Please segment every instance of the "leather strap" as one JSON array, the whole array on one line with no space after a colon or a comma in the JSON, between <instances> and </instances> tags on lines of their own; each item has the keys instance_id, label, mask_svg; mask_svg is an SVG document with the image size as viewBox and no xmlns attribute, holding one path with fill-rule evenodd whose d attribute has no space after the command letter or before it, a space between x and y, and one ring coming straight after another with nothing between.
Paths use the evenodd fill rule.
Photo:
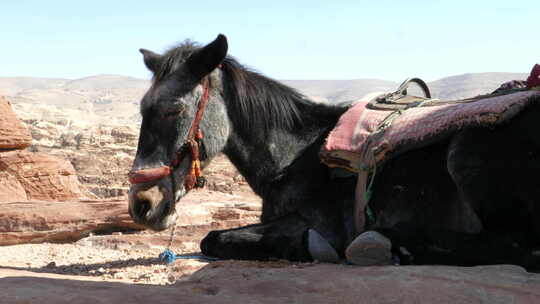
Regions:
<instances>
[{"instance_id":1,"label":"leather strap","mask_svg":"<svg viewBox=\"0 0 540 304\"><path fill-rule=\"evenodd\" d=\"M369 172L367 170L363 170L359 172L355 192L355 201L354 208L353 212L354 224L356 231L356 235L358 235L365 231L366 225L365 211L368 203L366 199L366 195L368 180L368 176Z\"/></svg>"},{"instance_id":2,"label":"leather strap","mask_svg":"<svg viewBox=\"0 0 540 304\"><path fill-rule=\"evenodd\" d=\"M203 134L199 127L201 121L207 104L209 99L209 82L207 78L202 79L203 91L203 95L199 101L197 111L188 133L186 140L176 155L174 160L172 160L171 164L155 168L148 168L135 171L130 171L128 174L129 183L136 184L158 180L172 174L174 170L180 163L184 154L183 152L187 149L190 151L191 161L190 169L185 179L184 185L187 191L188 191L196 187L204 187L205 181L202 175L200 163L200 147Z\"/></svg>"},{"instance_id":3,"label":"leather strap","mask_svg":"<svg viewBox=\"0 0 540 304\"><path fill-rule=\"evenodd\" d=\"M172 170L170 166L160 166L162 167L142 169L135 171L130 171L128 174L130 184L137 184L151 181L159 179L163 177L163 176L167 176L171 174L171 170Z\"/></svg>"}]
</instances>

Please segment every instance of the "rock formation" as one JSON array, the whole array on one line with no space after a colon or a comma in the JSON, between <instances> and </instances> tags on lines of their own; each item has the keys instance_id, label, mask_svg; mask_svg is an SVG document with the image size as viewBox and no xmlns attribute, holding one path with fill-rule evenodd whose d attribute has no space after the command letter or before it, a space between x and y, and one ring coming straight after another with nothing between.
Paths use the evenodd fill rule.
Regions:
<instances>
[{"instance_id":1,"label":"rock formation","mask_svg":"<svg viewBox=\"0 0 540 304\"><path fill-rule=\"evenodd\" d=\"M42 153L23 151L0 152L0 189L5 188L9 189L4 193L0 192L0 201L27 200L39 200L60 201L86 198L85 189L80 185L75 171L72 165L68 161Z\"/></svg>"},{"instance_id":2,"label":"rock formation","mask_svg":"<svg viewBox=\"0 0 540 304\"><path fill-rule=\"evenodd\" d=\"M4 150L23 149L30 146L32 139L28 130L18 119L13 111L9 102L0 95L0 151Z\"/></svg>"},{"instance_id":3,"label":"rock formation","mask_svg":"<svg viewBox=\"0 0 540 304\"><path fill-rule=\"evenodd\" d=\"M143 229L140 225L135 225L127 213L126 202L122 200L80 200L76 201L55 202L47 201L26 201L5 203L0 202L0 246L28 243L55 242L67 242L76 241L92 233L112 231Z\"/></svg>"},{"instance_id":4,"label":"rock formation","mask_svg":"<svg viewBox=\"0 0 540 304\"><path fill-rule=\"evenodd\" d=\"M88 198L87 191L80 185L74 168L68 161L41 153L37 153L21 150L31 145L30 133L24 124L19 121L12 110L9 102L5 98L0 98L0 201L35 200L53 200L51 201Z\"/></svg>"}]
</instances>

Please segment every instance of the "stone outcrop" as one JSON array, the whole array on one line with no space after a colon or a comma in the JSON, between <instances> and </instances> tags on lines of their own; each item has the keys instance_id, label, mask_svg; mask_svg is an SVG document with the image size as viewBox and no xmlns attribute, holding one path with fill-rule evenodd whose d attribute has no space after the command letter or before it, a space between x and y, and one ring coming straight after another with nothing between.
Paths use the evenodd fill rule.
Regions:
<instances>
[{"instance_id":1,"label":"stone outcrop","mask_svg":"<svg viewBox=\"0 0 540 304\"><path fill-rule=\"evenodd\" d=\"M83 200L59 202L36 201L0 202L0 245L11 245L27 243L54 242L70 242L84 238L90 233L99 233L130 230L140 230L144 227L134 224L128 213L128 208L126 199L110 200ZM197 191L187 196L177 207L178 218L176 226L179 241L197 243L209 231L213 229L225 229L256 223L260 214L261 206L259 198L253 195L245 197L215 192ZM141 241L166 243L169 237L169 232L155 233L151 231L135 237ZM188 248L193 250L198 248Z\"/></svg>"},{"instance_id":2,"label":"stone outcrop","mask_svg":"<svg viewBox=\"0 0 540 304\"><path fill-rule=\"evenodd\" d=\"M5 201L12 201L27 200L28 197L24 188L17 177L11 174L0 169L0 202Z\"/></svg>"},{"instance_id":3,"label":"stone outcrop","mask_svg":"<svg viewBox=\"0 0 540 304\"><path fill-rule=\"evenodd\" d=\"M181 261L174 265L175 274L180 275L190 266L196 268L195 273L191 270L173 286L158 286L126 284L127 279L105 282L101 277L62 275L51 273L45 268L37 272L0 268L0 287L3 303L32 303L51 304L76 302L81 304L116 303L252 303L362 303L368 304L391 303L428 303L451 304L486 303L495 304L518 303L540 303L540 275L527 273L521 268L507 265L475 267L407 267L399 266L365 267L325 264L295 264L283 262L265 262L219 261L211 264Z\"/></svg>"},{"instance_id":4,"label":"stone outcrop","mask_svg":"<svg viewBox=\"0 0 540 304\"><path fill-rule=\"evenodd\" d=\"M0 151L4 150L23 149L30 146L32 139L28 130L25 125L20 122L17 118L11 107L11 104L4 98L0 95Z\"/></svg>"},{"instance_id":5,"label":"stone outcrop","mask_svg":"<svg viewBox=\"0 0 540 304\"><path fill-rule=\"evenodd\" d=\"M22 150L30 145L32 140L29 132L25 125L15 116L8 101L0 97L0 201L41 200L66 200L87 198L89 193L80 185L74 168L68 161L42 153L38 153Z\"/></svg>"},{"instance_id":6,"label":"stone outcrop","mask_svg":"<svg viewBox=\"0 0 540 304\"><path fill-rule=\"evenodd\" d=\"M69 201L63 202L31 201L4 203L0 202L0 245L11 245L27 243L54 242L65 242L76 241L93 232L132 230L139 230L143 227L133 223L127 212L127 205L125 200L106 200L102 201L92 200L84 201Z\"/></svg>"},{"instance_id":7,"label":"stone outcrop","mask_svg":"<svg viewBox=\"0 0 540 304\"><path fill-rule=\"evenodd\" d=\"M0 201L35 200L43 200L60 201L78 199L87 197L85 190L80 184L73 166L68 161L45 154L25 151L12 151L0 153L0 189L8 190L2 194L0 190Z\"/></svg>"}]
</instances>

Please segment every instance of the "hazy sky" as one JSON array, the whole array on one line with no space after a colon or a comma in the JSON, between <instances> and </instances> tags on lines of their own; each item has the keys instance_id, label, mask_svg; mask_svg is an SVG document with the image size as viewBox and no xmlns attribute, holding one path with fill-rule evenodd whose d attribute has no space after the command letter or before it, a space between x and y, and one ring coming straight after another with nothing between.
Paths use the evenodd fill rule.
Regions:
<instances>
[{"instance_id":1,"label":"hazy sky","mask_svg":"<svg viewBox=\"0 0 540 304\"><path fill-rule=\"evenodd\" d=\"M107 1L4 0L0 5L0 76L17 76L77 78L98 74L118 74L148 79L151 75L144 67L138 49L142 47L161 52L187 38L203 43L209 42L219 33L225 34L229 41L229 53L246 65L276 79L342 79L377 78L398 81L413 75L432 80L446 76L474 72L529 72L533 64L540 61L540 0L506 1L434 1L390 1L382 0L360 1L276 1L236 1L232 0L210 1L199 0L193 1Z\"/></svg>"}]
</instances>

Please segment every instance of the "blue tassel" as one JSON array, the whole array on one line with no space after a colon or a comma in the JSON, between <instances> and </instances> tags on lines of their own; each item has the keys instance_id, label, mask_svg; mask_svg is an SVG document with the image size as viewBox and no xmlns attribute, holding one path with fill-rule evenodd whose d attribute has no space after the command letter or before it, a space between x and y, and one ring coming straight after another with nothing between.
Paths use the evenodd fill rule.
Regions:
<instances>
[{"instance_id":1,"label":"blue tassel","mask_svg":"<svg viewBox=\"0 0 540 304\"><path fill-rule=\"evenodd\" d=\"M216 261L220 259L218 258L201 255L177 255L174 253L169 249L165 249L162 253L159 254L159 259L161 262L165 262L166 264L170 264L174 262L175 260L180 259L196 259L210 262L211 261Z\"/></svg>"},{"instance_id":2,"label":"blue tassel","mask_svg":"<svg viewBox=\"0 0 540 304\"><path fill-rule=\"evenodd\" d=\"M176 254L171 251L172 250L166 249L165 251L159 254L159 260L168 264L170 264L174 262L177 258Z\"/></svg>"}]
</instances>

